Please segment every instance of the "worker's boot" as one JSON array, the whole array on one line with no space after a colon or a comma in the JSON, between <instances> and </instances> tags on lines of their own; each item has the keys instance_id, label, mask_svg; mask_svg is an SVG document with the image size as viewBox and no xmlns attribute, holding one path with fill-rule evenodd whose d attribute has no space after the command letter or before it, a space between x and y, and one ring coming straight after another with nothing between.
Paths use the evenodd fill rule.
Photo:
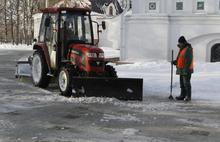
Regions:
<instances>
[{"instance_id":1,"label":"worker's boot","mask_svg":"<svg viewBox=\"0 0 220 142\"><path fill-rule=\"evenodd\" d=\"M181 88L181 92L180 96L178 96L177 95L176 100L184 100L185 96L185 92L184 88Z\"/></svg>"},{"instance_id":2,"label":"worker's boot","mask_svg":"<svg viewBox=\"0 0 220 142\"><path fill-rule=\"evenodd\" d=\"M188 89L187 87L186 96L184 100L186 102L192 101L191 100L191 85Z\"/></svg>"},{"instance_id":3,"label":"worker's boot","mask_svg":"<svg viewBox=\"0 0 220 142\"><path fill-rule=\"evenodd\" d=\"M188 97L185 97L184 101L187 102L191 101L191 97L187 96Z\"/></svg>"}]
</instances>

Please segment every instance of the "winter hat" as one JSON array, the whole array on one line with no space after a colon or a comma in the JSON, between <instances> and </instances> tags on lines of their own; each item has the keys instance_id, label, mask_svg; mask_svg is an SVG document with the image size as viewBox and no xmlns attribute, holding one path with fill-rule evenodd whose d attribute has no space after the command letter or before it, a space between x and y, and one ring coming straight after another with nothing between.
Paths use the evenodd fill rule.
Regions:
<instances>
[{"instance_id":1,"label":"winter hat","mask_svg":"<svg viewBox=\"0 0 220 142\"><path fill-rule=\"evenodd\" d=\"M187 42L184 36L181 36L178 40L179 43L184 43L182 44L186 43L187 43Z\"/></svg>"}]
</instances>

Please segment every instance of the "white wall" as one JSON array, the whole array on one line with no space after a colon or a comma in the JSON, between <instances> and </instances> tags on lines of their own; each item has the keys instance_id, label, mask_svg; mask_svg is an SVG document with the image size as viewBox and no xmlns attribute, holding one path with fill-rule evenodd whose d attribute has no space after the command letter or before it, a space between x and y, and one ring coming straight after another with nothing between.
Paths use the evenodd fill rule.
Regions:
<instances>
[{"instance_id":1,"label":"white wall","mask_svg":"<svg viewBox=\"0 0 220 142\"><path fill-rule=\"evenodd\" d=\"M197 0L133 0L132 3L132 9L134 14L142 14L150 11L146 10L148 9L148 3L156 1L155 2L159 3L159 13L169 13L167 14L179 13L179 11L176 11L176 2L182 1L184 5L183 8L184 8L182 12L181 10L181 13L200 13L215 14L220 12L219 7L219 0L204 0L205 4L205 10L203 11L197 11L196 8L196 4Z\"/></svg>"},{"instance_id":2,"label":"white wall","mask_svg":"<svg viewBox=\"0 0 220 142\"><path fill-rule=\"evenodd\" d=\"M161 57L161 59L166 59L168 41L167 43L168 31L168 17L166 16L151 17L147 17L143 15L134 15L136 16L132 16L126 17L125 22L125 28L123 40L125 41L125 45L124 45L126 49L120 52L124 52L121 55L122 60L125 59L129 59L154 58Z\"/></svg>"},{"instance_id":3,"label":"white wall","mask_svg":"<svg viewBox=\"0 0 220 142\"><path fill-rule=\"evenodd\" d=\"M121 56L123 60L132 58L141 59L139 58L148 59L171 59L171 50L174 49L176 57L178 50L177 46L177 41L180 36L183 35L187 38L192 45L194 49L195 59L197 61L210 61L211 47L217 43L220 43L220 19L219 0L204 0L205 4L205 11L200 11L196 10L196 4L197 0L166 0L166 4L164 0L133 0L133 14L130 16L126 16L123 21L124 29L122 33ZM160 6L159 11L155 12L149 12L146 5L150 2L149 1L159 2ZM176 11L176 2L180 1L184 2L183 9L182 11Z\"/></svg>"},{"instance_id":4,"label":"white wall","mask_svg":"<svg viewBox=\"0 0 220 142\"><path fill-rule=\"evenodd\" d=\"M110 47L114 49L120 49L121 34L120 29L121 31L121 16L115 16L117 17L107 18L108 17L104 18L98 18L97 20L100 24L103 21L107 22L106 23L106 30L102 30L102 33L100 33L100 39L99 46L102 47Z\"/></svg>"},{"instance_id":5,"label":"white wall","mask_svg":"<svg viewBox=\"0 0 220 142\"><path fill-rule=\"evenodd\" d=\"M178 37L182 35L184 35L189 41L192 45L194 49L195 59L199 61L210 61L210 57L207 53L208 43L213 40L219 39L220 37L220 16L203 16L199 15L201 16L191 16L183 17L185 16L180 17L176 16L177 17L171 17L170 20L170 45L170 49L175 49L176 51L175 53L177 54L177 50L178 50L176 46ZM171 51L169 51L168 57L170 57L170 55Z\"/></svg>"}]
</instances>

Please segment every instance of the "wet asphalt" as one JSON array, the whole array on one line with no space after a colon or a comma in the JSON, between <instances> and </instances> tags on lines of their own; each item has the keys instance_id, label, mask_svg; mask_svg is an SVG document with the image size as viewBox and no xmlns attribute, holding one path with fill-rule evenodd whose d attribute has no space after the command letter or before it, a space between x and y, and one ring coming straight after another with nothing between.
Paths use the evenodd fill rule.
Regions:
<instances>
[{"instance_id":1,"label":"wet asphalt","mask_svg":"<svg viewBox=\"0 0 220 142\"><path fill-rule=\"evenodd\" d=\"M52 85L46 90L33 87L30 81L21 82L16 79L14 75L15 70L16 60L24 56L31 55L31 51L0 50L0 142L149 142L218 142L220 139L220 102L213 102L194 100L189 103L167 101L167 98L149 96L145 95L143 102L127 102L114 99L104 98L65 98L59 95L58 89Z\"/></svg>"}]
</instances>

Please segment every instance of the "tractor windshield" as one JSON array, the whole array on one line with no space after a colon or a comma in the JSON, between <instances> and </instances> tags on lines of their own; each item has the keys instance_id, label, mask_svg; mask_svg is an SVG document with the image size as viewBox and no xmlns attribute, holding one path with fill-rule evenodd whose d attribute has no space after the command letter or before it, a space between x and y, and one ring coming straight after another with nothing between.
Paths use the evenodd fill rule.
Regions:
<instances>
[{"instance_id":1,"label":"tractor windshield","mask_svg":"<svg viewBox=\"0 0 220 142\"><path fill-rule=\"evenodd\" d=\"M60 27L61 31L61 35L64 39L62 40L67 41L65 42L69 44L72 43L78 43L91 44L93 43L92 36L92 27L91 29L92 23L91 25L89 13L82 13L70 12L62 11L61 16L61 23Z\"/></svg>"}]
</instances>

